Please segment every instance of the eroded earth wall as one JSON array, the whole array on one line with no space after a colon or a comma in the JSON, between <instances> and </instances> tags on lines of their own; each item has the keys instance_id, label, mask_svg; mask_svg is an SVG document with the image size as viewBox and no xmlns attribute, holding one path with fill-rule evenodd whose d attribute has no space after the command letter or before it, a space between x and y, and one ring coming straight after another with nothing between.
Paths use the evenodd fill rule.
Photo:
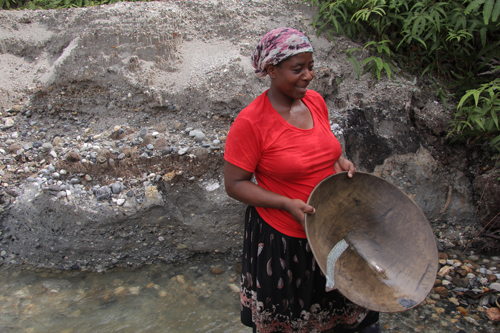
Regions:
<instances>
[{"instance_id":1,"label":"eroded earth wall","mask_svg":"<svg viewBox=\"0 0 500 333\"><path fill-rule=\"evenodd\" d=\"M263 33L280 26L291 26L309 34L314 47L316 77L311 87L323 95L329 108L332 129L343 145L345 155L356 163L358 170L373 173L391 181L417 202L433 225L447 225L448 238L440 240L440 246L454 246L464 243L463 234L474 213L472 181L466 175L467 161L460 148L445 145L445 130L450 113L430 94L425 94L412 77L378 81L366 73L358 80L343 51L360 46L341 36L334 43L321 35L317 37L311 26L314 10L298 1L210 1L197 0L117 4L91 8L50 11L0 11L0 110L2 114L0 151L1 205L0 262L28 263L41 266L80 269L104 270L114 266L136 266L162 261L180 261L198 252L219 251L239 251L242 237L244 206L225 195L222 170L225 137L238 112L268 87L269 81L255 77L250 62L251 52ZM368 55L359 50L355 55L360 61Z\"/></svg>"}]
</instances>

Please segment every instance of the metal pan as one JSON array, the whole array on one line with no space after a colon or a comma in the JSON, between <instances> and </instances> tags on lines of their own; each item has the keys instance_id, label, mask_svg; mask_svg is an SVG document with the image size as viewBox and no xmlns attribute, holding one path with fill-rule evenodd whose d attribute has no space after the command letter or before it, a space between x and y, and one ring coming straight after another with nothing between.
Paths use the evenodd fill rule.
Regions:
<instances>
[{"instance_id":1,"label":"metal pan","mask_svg":"<svg viewBox=\"0 0 500 333\"><path fill-rule=\"evenodd\" d=\"M307 238L320 268L327 278L327 289L337 289L352 302L368 309L381 312L401 312L414 307L424 300L434 285L438 267L438 256L437 245L430 225L420 208L403 192L387 181L367 173L356 172L351 179L344 172L326 178L315 187L307 202L317 210L315 214L306 216L305 222Z\"/></svg>"}]
</instances>

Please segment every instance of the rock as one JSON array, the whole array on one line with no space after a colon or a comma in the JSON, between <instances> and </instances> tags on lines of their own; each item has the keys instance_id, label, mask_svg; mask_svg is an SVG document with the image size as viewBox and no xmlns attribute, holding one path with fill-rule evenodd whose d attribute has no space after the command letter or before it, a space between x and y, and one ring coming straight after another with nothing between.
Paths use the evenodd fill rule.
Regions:
<instances>
[{"instance_id":1,"label":"rock","mask_svg":"<svg viewBox=\"0 0 500 333\"><path fill-rule=\"evenodd\" d=\"M458 308L457 306L457 310L463 315L461 316L468 316L468 313L466 309L460 306Z\"/></svg>"},{"instance_id":2,"label":"rock","mask_svg":"<svg viewBox=\"0 0 500 333\"><path fill-rule=\"evenodd\" d=\"M205 187L205 189L209 192L216 190L221 187L220 186L219 183L213 183L215 184L211 184Z\"/></svg>"},{"instance_id":3,"label":"rock","mask_svg":"<svg viewBox=\"0 0 500 333\"><path fill-rule=\"evenodd\" d=\"M175 278L177 282L181 284L185 284L185 279L183 275L177 275Z\"/></svg>"},{"instance_id":4,"label":"rock","mask_svg":"<svg viewBox=\"0 0 500 333\"><path fill-rule=\"evenodd\" d=\"M448 274L455 269L453 268L455 267L449 266L445 266L443 267L439 270L438 275L439 276L443 277Z\"/></svg>"},{"instance_id":5,"label":"rock","mask_svg":"<svg viewBox=\"0 0 500 333\"><path fill-rule=\"evenodd\" d=\"M487 318L495 322L500 322L500 308L493 307L495 308L490 308L486 310L486 314Z\"/></svg>"},{"instance_id":6,"label":"rock","mask_svg":"<svg viewBox=\"0 0 500 333\"><path fill-rule=\"evenodd\" d=\"M102 186L94 192L95 195L98 201L100 201L109 200L111 196L111 191L109 186Z\"/></svg>"},{"instance_id":7,"label":"rock","mask_svg":"<svg viewBox=\"0 0 500 333\"><path fill-rule=\"evenodd\" d=\"M74 152L68 152L65 157L66 161L67 161L71 163L79 162L81 160L81 156L78 153Z\"/></svg>"},{"instance_id":8,"label":"rock","mask_svg":"<svg viewBox=\"0 0 500 333\"><path fill-rule=\"evenodd\" d=\"M172 148L168 146L166 146L162 148L161 153L163 155L167 155L171 153L172 152Z\"/></svg>"},{"instance_id":9,"label":"rock","mask_svg":"<svg viewBox=\"0 0 500 333\"><path fill-rule=\"evenodd\" d=\"M144 138L148 132L147 128L141 128L139 135L139 137Z\"/></svg>"},{"instance_id":10,"label":"rock","mask_svg":"<svg viewBox=\"0 0 500 333\"><path fill-rule=\"evenodd\" d=\"M52 142L52 145L55 147L59 145L63 140L62 141L61 137L57 136L55 137L54 138Z\"/></svg>"},{"instance_id":11,"label":"rock","mask_svg":"<svg viewBox=\"0 0 500 333\"><path fill-rule=\"evenodd\" d=\"M467 257L468 260L473 261L478 261L479 259L479 257L475 255L471 255Z\"/></svg>"},{"instance_id":12,"label":"rock","mask_svg":"<svg viewBox=\"0 0 500 333\"><path fill-rule=\"evenodd\" d=\"M205 134L200 131L196 132L196 133L194 137L196 141L200 142L204 140L205 140L206 137Z\"/></svg>"},{"instance_id":13,"label":"rock","mask_svg":"<svg viewBox=\"0 0 500 333\"><path fill-rule=\"evenodd\" d=\"M4 129L6 129L10 128L14 126L14 120L11 118L4 118Z\"/></svg>"},{"instance_id":14,"label":"rock","mask_svg":"<svg viewBox=\"0 0 500 333\"><path fill-rule=\"evenodd\" d=\"M121 286L118 287L114 289L114 294L117 295L122 295L125 291L125 287Z\"/></svg>"},{"instance_id":15,"label":"rock","mask_svg":"<svg viewBox=\"0 0 500 333\"><path fill-rule=\"evenodd\" d=\"M494 282L496 283L491 283L489 286L489 288L500 292L500 283Z\"/></svg>"},{"instance_id":16,"label":"rock","mask_svg":"<svg viewBox=\"0 0 500 333\"><path fill-rule=\"evenodd\" d=\"M448 289L442 286L437 287L433 288L434 292L435 292L440 295L445 296L447 297L449 293Z\"/></svg>"},{"instance_id":17,"label":"rock","mask_svg":"<svg viewBox=\"0 0 500 333\"><path fill-rule=\"evenodd\" d=\"M34 142L33 143L33 148L38 148L42 146L42 142L40 141L36 141Z\"/></svg>"},{"instance_id":18,"label":"rock","mask_svg":"<svg viewBox=\"0 0 500 333\"><path fill-rule=\"evenodd\" d=\"M240 288L236 285L232 283L231 283L229 284L228 285L228 286L231 290L232 291L236 293L239 293L240 292Z\"/></svg>"},{"instance_id":19,"label":"rock","mask_svg":"<svg viewBox=\"0 0 500 333\"><path fill-rule=\"evenodd\" d=\"M8 111L15 113L20 112L22 107L20 106L22 105L17 104L15 105L13 105Z\"/></svg>"},{"instance_id":20,"label":"rock","mask_svg":"<svg viewBox=\"0 0 500 333\"><path fill-rule=\"evenodd\" d=\"M89 182L93 180L93 178L88 174L86 174L84 178L85 180L85 181Z\"/></svg>"},{"instance_id":21,"label":"rock","mask_svg":"<svg viewBox=\"0 0 500 333\"><path fill-rule=\"evenodd\" d=\"M224 269L218 268L214 267L216 268L211 268L211 273L216 274L222 274L224 271Z\"/></svg>"},{"instance_id":22,"label":"rock","mask_svg":"<svg viewBox=\"0 0 500 333\"><path fill-rule=\"evenodd\" d=\"M116 182L111 185L111 190L113 194L120 194L123 190L123 183L119 182Z\"/></svg>"},{"instance_id":23,"label":"rock","mask_svg":"<svg viewBox=\"0 0 500 333\"><path fill-rule=\"evenodd\" d=\"M54 147L53 146L51 143L46 143L48 142L42 144L42 149L47 150L45 151L50 150Z\"/></svg>"},{"instance_id":24,"label":"rock","mask_svg":"<svg viewBox=\"0 0 500 333\"><path fill-rule=\"evenodd\" d=\"M11 154L15 154L23 147L20 144L16 143L15 144L11 144L11 145L7 147L6 151Z\"/></svg>"}]
</instances>

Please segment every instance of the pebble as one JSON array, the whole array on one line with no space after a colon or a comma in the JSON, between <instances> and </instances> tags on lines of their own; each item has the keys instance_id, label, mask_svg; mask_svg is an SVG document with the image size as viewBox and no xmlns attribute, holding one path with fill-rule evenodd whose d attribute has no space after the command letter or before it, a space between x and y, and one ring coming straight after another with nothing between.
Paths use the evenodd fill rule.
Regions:
<instances>
[{"instance_id":1,"label":"pebble","mask_svg":"<svg viewBox=\"0 0 500 333\"><path fill-rule=\"evenodd\" d=\"M123 183L119 182L116 182L111 185L111 190L113 194L120 194L123 190Z\"/></svg>"}]
</instances>

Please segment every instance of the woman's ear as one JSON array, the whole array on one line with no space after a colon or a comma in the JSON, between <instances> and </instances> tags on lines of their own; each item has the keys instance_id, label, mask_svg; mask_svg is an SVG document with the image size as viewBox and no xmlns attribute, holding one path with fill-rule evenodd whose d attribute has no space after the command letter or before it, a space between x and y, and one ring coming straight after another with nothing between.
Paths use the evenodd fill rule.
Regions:
<instances>
[{"instance_id":1,"label":"woman's ear","mask_svg":"<svg viewBox=\"0 0 500 333\"><path fill-rule=\"evenodd\" d=\"M267 64L266 70L270 78L273 79L276 77L276 68L277 66L270 64L268 66Z\"/></svg>"}]
</instances>

